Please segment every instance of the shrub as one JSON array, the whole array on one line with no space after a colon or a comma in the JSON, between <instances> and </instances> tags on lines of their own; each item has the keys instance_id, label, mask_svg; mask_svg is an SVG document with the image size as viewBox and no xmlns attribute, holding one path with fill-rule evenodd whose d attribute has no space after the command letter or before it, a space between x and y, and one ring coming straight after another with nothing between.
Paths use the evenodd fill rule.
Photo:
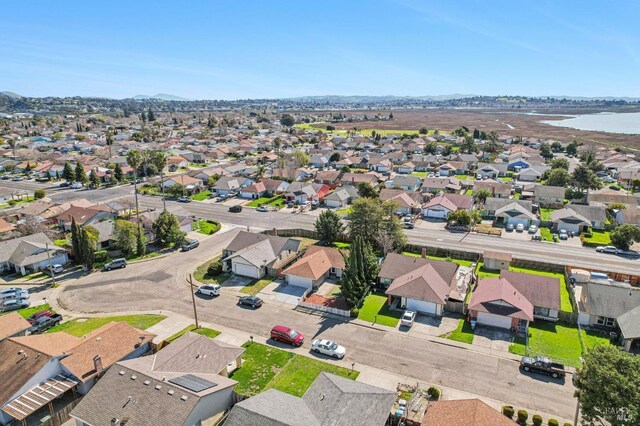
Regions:
<instances>
[{"instance_id":1,"label":"shrub","mask_svg":"<svg viewBox=\"0 0 640 426\"><path fill-rule=\"evenodd\" d=\"M8 200L8 202L6 202L10 205L8 206L14 206L18 203L17 202L16 200Z\"/></svg>"},{"instance_id":2,"label":"shrub","mask_svg":"<svg viewBox=\"0 0 640 426\"><path fill-rule=\"evenodd\" d=\"M573 424L568 422L565 422L563 426L573 426Z\"/></svg>"},{"instance_id":3,"label":"shrub","mask_svg":"<svg viewBox=\"0 0 640 426\"><path fill-rule=\"evenodd\" d=\"M502 414L509 418L512 419L515 413L514 407L505 405L505 406L502 407Z\"/></svg>"},{"instance_id":4,"label":"shrub","mask_svg":"<svg viewBox=\"0 0 640 426\"><path fill-rule=\"evenodd\" d=\"M518 410L517 414L518 422L519 423L525 425L528 418L528 412L525 410Z\"/></svg>"},{"instance_id":5,"label":"shrub","mask_svg":"<svg viewBox=\"0 0 640 426\"><path fill-rule=\"evenodd\" d=\"M41 199L45 197L45 191L42 189L38 189L34 191L34 199Z\"/></svg>"},{"instance_id":6,"label":"shrub","mask_svg":"<svg viewBox=\"0 0 640 426\"><path fill-rule=\"evenodd\" d=\"M94 262L97 263L106 263L109 259L109 255L107 251L105 250L99 250L94 253Z\"/></svg>"},{"instance_id":7,"label":"shrub","mask_svg":"<svg viewBox=\"0 0 640 426\"><path fill-rule=\"evenodd\" d=\"M540 415L536 414L532 417L533 426L541 426L543 421L542 417Z\"/></svg>"},{"instance_id":8,"label":"shrub","mask_svg":"<svg viewBox=\"0 0 640 426\"><path fill-rule=\"evenodd\" d=\"M440 389L439 389L435 387L429 387L427 391L427 393L429 396L431 400L435 400L435 401L439 400L441 392Z\"/></svg>"},{"instance_id":9,"label":"shrub","mask_svg":"<svg viewBox=\"0 0 640 426\"><path fill-rule=\"evenodd\" d=\"M548 420L548 426L559 426L559 423L557 419L553 419L553 418Z\"/></svg>"},{"instance_id":10,"label":"shrub","mask_svg":"<svg viewBox=\"0 0 640 426\"><path fill-rule=\"evenodd\" d=\"M354 307L350 309L350 316L353 318L357 318L359 314L359 309L356 307Z\"/></svg>"},{"instance_id":11,"label":"shrub","mask_svg":"<svg viewBox=\"0 0 640 426\"><path fill-rule=\"evenodd\" d=\"M212 276L216 276L221 274L222 272L222 263L219 261L215 261L208 266L207 271L207 275Z\"/></svg>"}]
</instances>

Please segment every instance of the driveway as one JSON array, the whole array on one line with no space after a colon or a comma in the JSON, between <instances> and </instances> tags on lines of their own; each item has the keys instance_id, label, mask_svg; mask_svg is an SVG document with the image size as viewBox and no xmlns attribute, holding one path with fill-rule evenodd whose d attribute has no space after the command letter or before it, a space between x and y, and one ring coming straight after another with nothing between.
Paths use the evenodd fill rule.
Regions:
<instances>
[{"instance_id":1,"label":"driveway","mask_svg":"<svg viewBox=\"0 0 640 426\"><path fill-rule=\"evenodd\" d=\"M506 231L506 229L502 231L501 237L507 239L525 241L529 240L530 241L533 234L529 234L527 231L527 227L523 232L519 232L515 230L511 231Z\"/></svg>"},{"instance_id":2,"label":"driveway","mask_svg":"<svg viewBox=\"0 0 640 426\"><path fill-rule=\"evenodd\" d=\"M445 220L432 219L428 219L418 218L414 223L416 228L423 229L433 230L437 230L441 231L445 230L446 222Z\"/></svg>"},{"instance_id":3,"label":"driveway","mask_svg":"<svg viewBox=\"0 0 640 426\"><path fill-rule=\"evenodd\" d=\"M242 288L251 283L254 279L237 275L233 275L221 284L224 287L228 287L238 291Z\"/></svg>"},{"instance_id":4,"label":"driveway","mask_svg":"<svg viewBox=\"0 0 640 426\"><path fill-rule=\"evenodd\" d=\"M474 334L473 345L480 346L506 352L508 352L512 336L511 332L495 328L487 327L481 325L476 327Z\"/></svg>"},{"instance_id":5,"label":"driveway","mask_svg":"<svg viewBox=\"0 0 640 426\"><path fill-rule=\"evenodd\" d=\"M306 290L304 288L292 285L288 285L283 279L277 279L268 285L259 293L259 297L278 303L282 303L294 306L297 306L299 302L302 298Z\"/></svg>"},{"instance_id":6,"label":"driveway","mask_svg":"<svg viewBox=\"0 0 640 426\"><path fill-rule=\"evenodd\" d=\"M437 336L454 331L458 327L459 317L447 316L440 317L429 315L418 314L412 327L409 329L400 325L400 322L398 326L400 331L407 332L408 335L413 337L428 336Z\"/></svg>"}]
</instances>

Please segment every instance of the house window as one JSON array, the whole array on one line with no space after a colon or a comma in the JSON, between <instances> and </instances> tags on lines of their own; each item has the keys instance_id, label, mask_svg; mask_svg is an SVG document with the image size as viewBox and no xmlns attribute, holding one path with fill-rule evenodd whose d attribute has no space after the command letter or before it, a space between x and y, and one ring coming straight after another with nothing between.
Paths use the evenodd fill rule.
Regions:
<instances>
[{"instance_id":1,"label":"house window","mask_svg":"<svg viewBox=\"0 0 640 426\"><path fill-rule=\"evenodd\" d=\"M614 327L615 325L615 320L616 319L607 317L599 316L597 320L597 325L608 327Z\"/></svg>"},{"instance_id":2,"label":"house window","mask_svg":"<svg viewBox=\"0 0 640 426\"><path fill-rule=\"evenodd\" d=\"M534 315L538 316L547 317L549 316L549 308L538 307L534 307Z\"/></svg>"}]
</instances>

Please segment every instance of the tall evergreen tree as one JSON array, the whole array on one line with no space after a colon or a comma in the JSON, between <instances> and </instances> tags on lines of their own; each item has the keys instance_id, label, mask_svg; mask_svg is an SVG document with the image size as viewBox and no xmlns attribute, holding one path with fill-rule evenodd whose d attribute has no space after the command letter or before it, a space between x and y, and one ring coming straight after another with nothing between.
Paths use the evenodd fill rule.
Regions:
<instances>
[{"instance_id":1,"label":"tall evergreen tree","mask_svg":"<svg viewBox=\"0 0 640 426\"><path fill-rule=\"evenodd\" d=\"M75 180L75 174L73 169L71 165L68 161L66 161L63 168L62 177L68 182L74 182Z\"/></svg>"},{"instance_id":2,"label":"tall evergreen tree","mask_svg":"<svg viewBox=\"0 0 640 426\"><path fill-rule=\"evenodd\" d=\"M79 250L80 252L79 247L80 247L79 242L79 228L76 223L74 218L72 216L71 230L71 234L72 248L74 255L79 262L79 255L80 257Z\"/></svg>"},{"instance_id":3,"label":"tall evergreen tree","mask_svg":"<svg viewBox=\"0 0 640 426\"><path fill-rule=\"evenodd\" d=\"M81 163L80 162L76 162L75 173L75 180L83 184L83 185L87 183L89 179Z\"/></svg>"},{"instance_id":4,"label":"tall evergreen tree","mask_svg":"<svg viewBox=\"0 0 640 426\"><path fill-rule=\"evenodd\" d=\"M334 210L325 210L320 213L315 223L315 227L318 234L318 237L323 243L330 244L336 241L340 235L344 232L344 226L339 215Z\"/></svg>"},{"instance_id":5,"label":"tall evergreen tree","mask_svg":"<svg viewBox=\"0 0 640 426\"><path fill-rule=\"evenodd\" d=\"M155 120L155 116L152 110L151 111L151 107L148 108L147 116L147 120L150 122L154 122Z\"/></svg>"},{"instance_id":6,"label":"tall evergreen tree","mask_svg":"<svg viewBox=\"0 0 640 426\"><path fill-rule=\"evenodd\" d=\"M91 187L96 188L98 188L99 187L101 182L100 179L97 174L93 170L90 174L89 178L91 185Z\"/></svg>"},{"instance_id":7,"label":"tall evergreen tree","mask_svg":"<svg viewBox=\"0 0 640 426\"><path fill-rule=\"evenodd\" d=\"M117 182L122 182L124 176L123 175L123 171L121 165L118 163L117 162L114 168L114 177Z\"/></svg>"}]
</instances>

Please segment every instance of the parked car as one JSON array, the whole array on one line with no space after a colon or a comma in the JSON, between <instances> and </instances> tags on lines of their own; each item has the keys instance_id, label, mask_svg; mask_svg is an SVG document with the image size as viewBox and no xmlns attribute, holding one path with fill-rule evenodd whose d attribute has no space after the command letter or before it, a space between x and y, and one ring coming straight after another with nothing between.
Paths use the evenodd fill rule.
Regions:
<instances>
[{"instance_id":1,"label":"parked car","mask_svg":"<svg viewBox=\"0 0 640 426\"><path fill-rule=\"evenodd\" d=\"M16 290L4 291L0 294L0 300L5 300L16 299L20 300L29 299L29 294L27 290L19 289L14 289Z\"/></svg>"},{"instance_id":2,"label":"parked car","mask_svg":"<svg viewBox=\"0 0 640 426\"><path fill-rule=\"evenodd\" d=\"M292 207L296 206L296 202L292 200L290 201L288 201L286 205L287 205L288 208L294 208Z\"/></svg>"},{"instance_id":3,"label":"parked car","mask_svg":"<svg viewBox=\"0 0 640 426\"><path fill-rule=\"evenodd\" d=\"M125 268L127 264L126 259L122 258L112 260L104 265L104 269L107 271L118 268Z\"/></svg>"},{"instance_id":4,"label":"parked car","mask_svg":"<svg viewBox=\"0 0 640 426\"><path fill-rule=\"evenodd\" d=\"M414 229L415 227L414 223L409 222L405 222L404 224L404 228L407 229Z\"/></svg>"},{"instance_id":5,"label":"parked car","mask_svg":"<svg viewBox=\"0 0 640 426\"><path fill-rule=\"evenodd\" d=\"M37 320L42 317L46 317L54 315L53 311L48 310L44 310L35 313L28 317L27 320L30 324L32 324Z\"/></svg>"},{"instance_id":6,"label":"parked car","mask_svg":"<svg viewBox=\"0 0 640 426\"><path fill-rule=\"evenodd\" d=\"M405 326L406 327L411 327L413 324L415 320L416 314L416 312L408 310L407 311L406 310L401 318L401 325Z\"/></svg>"},{"instance_id":7,"label":"parked car","mask_svg":"<svg viewBox=\"0 0 640 426\"><path fill-rule=\"evenodd\" d=\"M191 199L189 197L183 196L179 196L177 200L179 202L187 203L191 202Z\"/></svg>"},{"instance_id":8,"label":"parked car","mask_svg":"<svg viewBox=\"0 0 640 426\"><path fill-rule=\"evenodd\" d=\"M523 232L524 230L524 225L521 223L520 223L516 225L516 231L519 232Z\"/></svg>"},{"instance_id":9,"label":"parked car","mask_svg":"<svg viewBox=\"0 0 640 426\"><path fill-rule=\"evenodd\" d=\"M332 357L338 359L343 359L346 353L346 349L342 346L336 343L329 340L323 339L317 339L313 341L311 350L317 353L321 353Z\"/></svg>"},{"instance_id":10,"label":"parked car","mask_svg":"<svg viewBox=\"0 0 640 426\"><path fill-rule=\"evenodd\" d=\"M12 181L22 181L23 179L24 178L20 176L16 176L12 178Z\"/></svg>"},{"instance_id":11,"label":"parked car","mask_svg":"<svg viewBox=\"0 0 640 426\"><path fill-rule=\"evenodd\" d=\"M258 212L268 212L268 207L264 205L260 206L257 209Z\"/></svg>"},{"instance_id":12,"label":"parked car","mask_svg":"<svg viewBox=\"0 0 640 426\"><path fill-rule=\"evenodd\" d=\"M216 201L220 202L225 201L228 197L228 195L219 195L216 199Z\"/></svg>"},{"instance_id":13,"label":"parked car","mask_svg":"<svg viewBox=\"0 0 640 426\"><path fill-rule=\"evenodd\" d=\"M69 187L71 184L70 183L65 181L65 182L60 183L59 187L64 188Z\"/></svg>"},{"instance_id":14,"label":"parked car","mask_svg":"<svg viewBox=\"0 0 640 426\"><path fill-rule=\"evenodd\" d=\"M52 264L54 265L49 265L48 270L54 273L61 273L64 271L64 267L60 264Z\"/></svg>"},{"instance_id":15,"label":"parked car","mask_svg":"<svg viewBox=\"0 0 640 426\"><path fill-rule=\"evenodd\" d=\"M528 233L533 234L535 234L536 233L538 229L537 225L531 225L528 229Z\"/></svg>"},{"instance_id":16,"label":"parked car","mask_svg":"<svg viewBox=\"0 0 640 426\"><path fill-rule=\"evenodd\" d=\"M567 231L563 229L559 231L559 239L562 240L567 240L569 236Z\"/></svg>"},{"instance_id":17,"label":"parked car","mask_svg":"<svg viewBox=\"0 0 640 426\"><path fill-rule=\"evenodd\" d=\"M221 286L218 284L213 284L211 285L204 285L199 287L196 291L196 293L213 297L214 296L219 296L221 292Z\"/></svg>"},{"instance_id":18,"label":"parked car","mask_svg":"<svg viewBox=\"0 0 640 426\"><path fill-rule=\"evenodd\" d=\"M229 212L238 213L242 211L242 206L238 205L234 205L236 206L232 206L229 208Z\"/></svg>"},{"instance_id":19,"label":"parked car","mask_svg":"<svg viewBox=\"0 0 640 426\"><path fill-rule=\"evenodd\" d=\"M515 228L513 224L512 223L508 223L510 224L507 224L505 230L506 228L506 231L510 232L514 231Z\"/></svg>"},{"instance_id":20,"label":"parked car","mask_svg":"<svg viewBox=\"0 0 640 426\"><path fill-rule=\"evenodd\" d=\"M28 308L30 305L30 301L26 299L8 299L0 302L0 312L4 312L21 309Z\"/></svg>"},{"instance_id":21,"label":"parked car","mask_svg":"<svg viewBox=\"0 0 640 426\"><path fill-rule=\"evenodd\" d=\"M263 300L256 296L250 295L252 296L244 296L239 298L238 303L239 305L243 305L250 306L254 308L257 308L262 306L263 304Z\"/></svg>"},{"instance_id":22,"label":"parked car","mask_svg":"<svg viewBox=\"0 0 640 426\"><path fill-rule=\"evenodd\" d=\"M24 289L16 287L9 287L11 288L7 288L0 290L0 297L2 297L2 295L9 293L13 294L13 293L21 291L25 291Z\"/></svg>"},{"instance_id":23,"label":"parked car","mask_svg":"<svg viewBox=\"0 0 640 426\"><path fill-rule=\"evenodd\" d=\"M27 334L38 334L43 332L61 323L62 319L62 316L58 314L56 314L49 316L42 316L36 320L34 322L27 330Z\"/></svg>"},{"instance_id":24,"label":"parked car","mask_svg":"<svg viewBox=\"0 0 640 426\"><path fill-rule=\"evenodd\" d=\"M611 254L618 254L621 252L620 251L617 247L613 246L598 246L597 248L596 246L596 251L599 252Z\"/></svg>"},{"instance_id":25,"label":"parked car","mask_svg":"<svg viewBox=\"0 0 640 426\"><path fill-rule=\"evenodd\" d=\"M549 375L553 377L553 378L564 377L566 374L565 368L563 364L552 362L550 358L538 356L536 357L523 357L521 360L521 366L523 370L528 372L531 371Z\"/></svg>"},{"instance_id":26,"label":"parked car","mask_svg":"<svg viewBox=\"0 0 640 426\"><path fill-rule=\"evenodd\" d=\"M79 182L75 182L70 185L71 190L72 189L79 189L83 187L83 184Z\"/></svg>"},{"instance_id":27,"label":"parked car","mask_svg":"<svg viewBox=\"0 0 640 426\"><path fill-rule=\"evenodd\" d=\"M304 336L300 333L290 328L281 325L277 325L272 328L270 335L271 339L277 340L286 343L290 344L296 347L300 347L304 342Z\"/></svg>"},{"instance_id":28,"label":"parked car","mask_svg":"<svg viewBox=\"0 0 640 426\"><path fill-rule=\"evenodd\" d=\"M198 247L199 245L199 241L195 239L185 242L182 246L182 251L186 251L185 252Z\"/></svg>"}]
</instances>

